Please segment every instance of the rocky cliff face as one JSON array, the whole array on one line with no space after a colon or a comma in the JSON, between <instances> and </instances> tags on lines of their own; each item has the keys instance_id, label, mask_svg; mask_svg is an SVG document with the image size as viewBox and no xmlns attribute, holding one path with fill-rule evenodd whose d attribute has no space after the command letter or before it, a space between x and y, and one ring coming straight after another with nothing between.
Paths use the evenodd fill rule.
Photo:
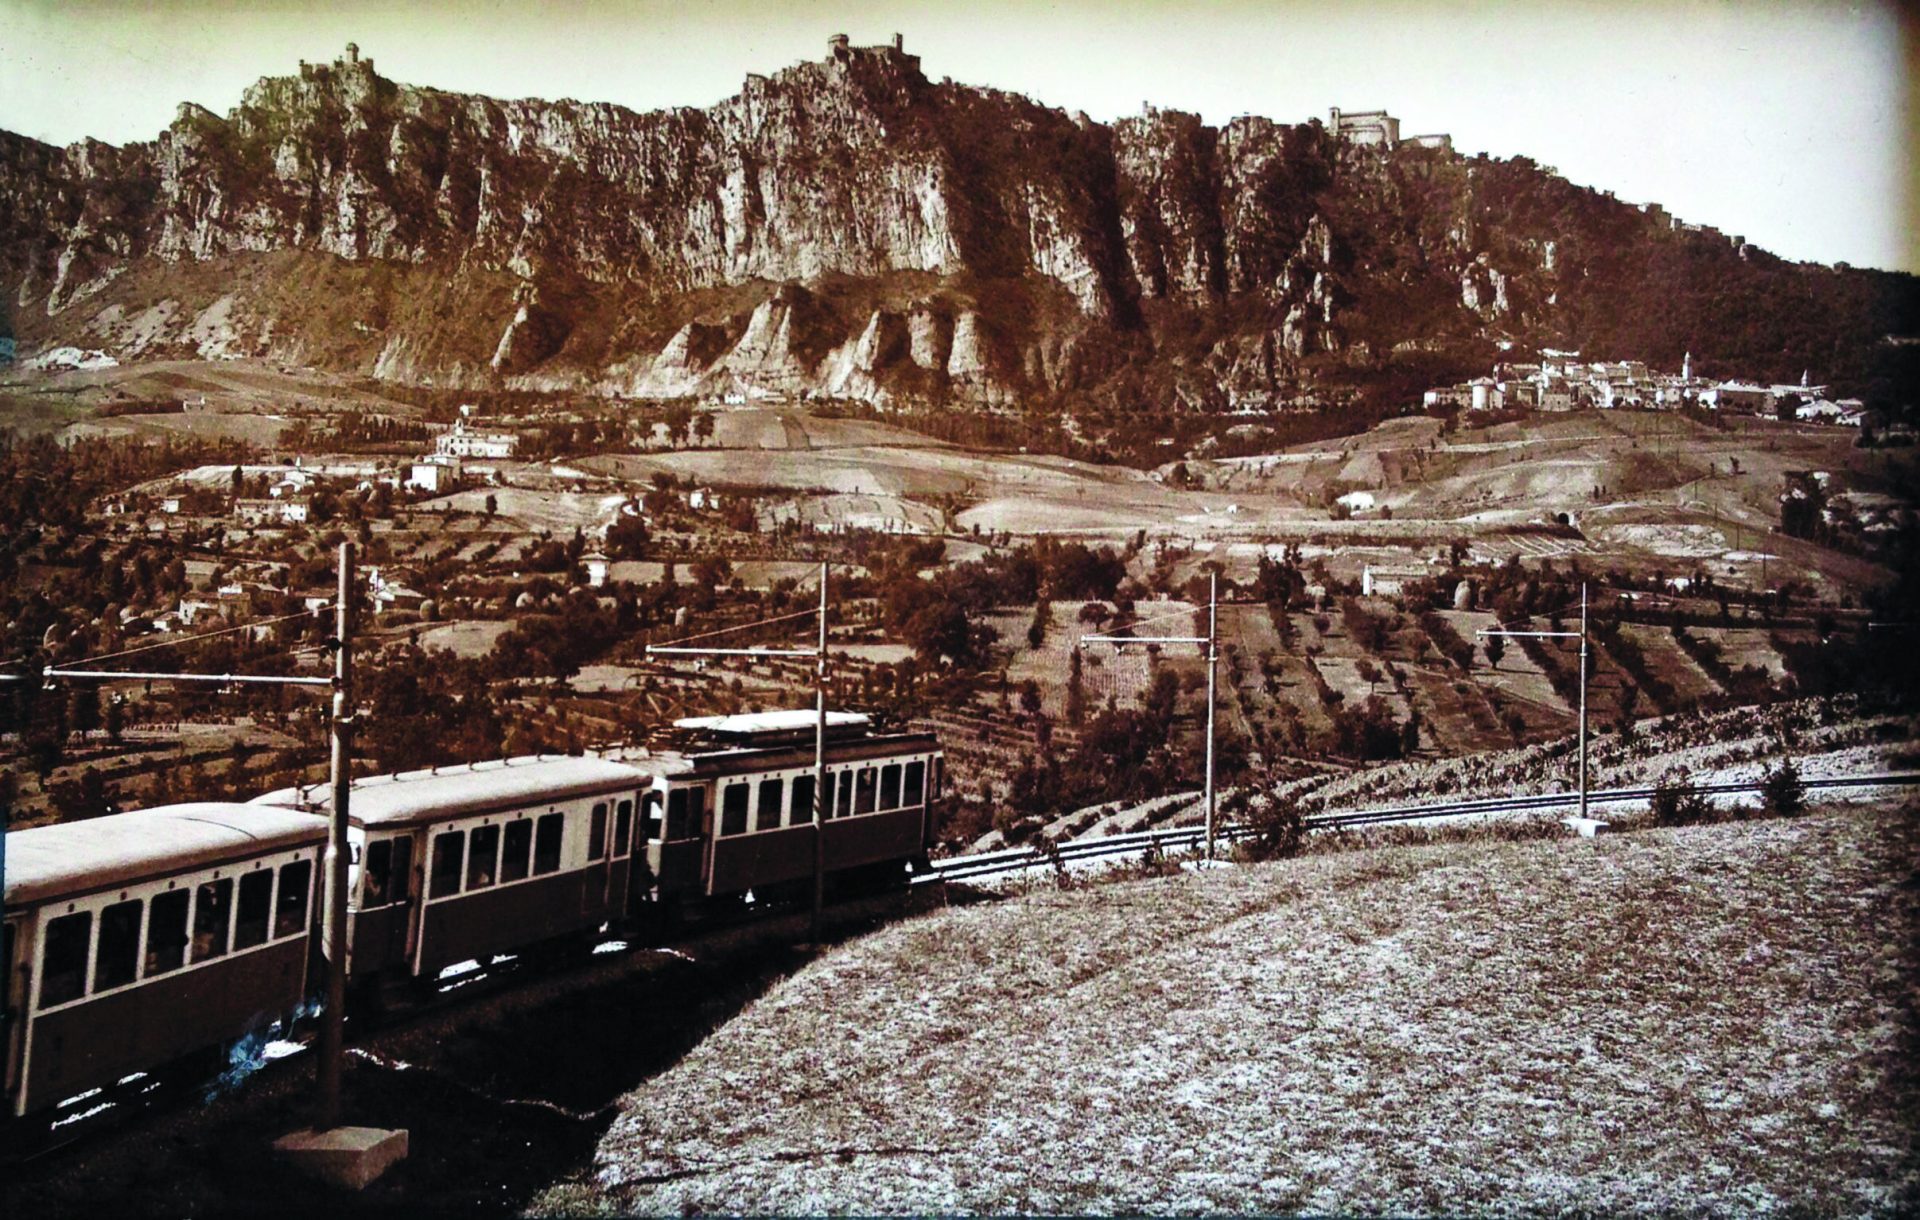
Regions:
<instances>
[{"instance_id":1,"label":"rocky cliff face","mask_svg":"<svg viewBox=\"0 0 1920 1220\"><path fill-rule=\"evenodd\" d=\"M56 149L0 132L0 278L26 343L73 342L144 353L256 354L340 366L391 379L564 388L615 394L815 393L893 403L1230 407L1273 405L1431 364L1484 362L1497 339L1587 346L1676 366L1681 349L1775 376L1818 362L1829 379L1861 374L1880 334L1911 329L1912 280L1791 266L1711 233L1689 233L1521 162L1339 146L1321 127L1245 118L1216 129L1189 115L1155 111L1106 126L1007 94L930 81L897 48L837 48L822 61L759 78L714 108L639 114L612 105L498 100L398 85L355 57L257 83L225 118L189 104L154 143ZM1830 310L1819 331L1754 324L1728 293L1788 294ZM1662 297L1664 328L1634 322L1650 293Z\"/></svg>"}]
</instances>

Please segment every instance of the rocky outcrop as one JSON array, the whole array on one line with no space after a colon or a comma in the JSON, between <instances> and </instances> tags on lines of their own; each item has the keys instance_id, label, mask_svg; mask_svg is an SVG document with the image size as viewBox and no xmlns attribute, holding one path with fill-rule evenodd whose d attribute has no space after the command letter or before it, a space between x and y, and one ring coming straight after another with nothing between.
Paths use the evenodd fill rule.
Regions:
<instances>
[{"instance_id":1,"label":"rocky outcrop","mask_svg":"<svg viewBox=\"0 0 1920 1220\"><path fill-rule=\"evenodd\" d=\"M1004 406L1056 398L1128 407L1283 405L1322 383L1388 374L1393 352L1480 359L1492 340L1553 342L1667 363L1686 344L1706 359L1743 352L1794 365L1852 360L1911 313L1911 279L1825 286L1834 275L1681 231L1521 161L1468 160L1443 149L1376 150L1339 145L1323 128L1245 116L1217 129L1190 115L1154 109L1107 126L1000 92L929 81L899 48L846 48L764 78L712 107L640 114L610 105L482 98L392 83L355 56L255 84L225 117L187 104L154 142L115 148L90 141L61 150L0 132L0 278L26 344L101 343L120 351L289 356L392 379L575 387L617 394L674 395L735 391ZM1714 328L1733 295L1787 282L1830 327L1811 339L1798 323L1736 336ZM1629 302L1657 286L1669 301L1666 327L1635 324Z\"/></svg>"}]
</instances>

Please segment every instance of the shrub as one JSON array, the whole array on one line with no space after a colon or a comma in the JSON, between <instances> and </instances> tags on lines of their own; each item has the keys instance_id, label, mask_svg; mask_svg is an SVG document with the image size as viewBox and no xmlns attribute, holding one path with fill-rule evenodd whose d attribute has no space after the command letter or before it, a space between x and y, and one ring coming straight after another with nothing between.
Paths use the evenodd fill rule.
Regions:
<instances>
[{"instance_id":1,"label":"shrub","mask_svg":"<svg viewBox=\"0 0 1920 1220\"><path fill-rule=\"evenodd\" d=\"M1656 784L1650 802L1650 811L1655 825L1665 827L1694 825L1715 820L1716 810L1692 782L1689 774L1682 769L1667 772Z\"/></svg>"},{"instance_id":2,"label":"shrub","mask_svg":"<svg viewBox=\"0 0 1920 1220\"><path fill-rule=\"evenodd\" d=\"M1249 859L1268 860L1290 858L1299 854L1304 843L1306 826L1304 816L1298 804L1289 796L1274 794L1250 806L1247 824L1251 834L1243 843L1243 850Z\"/></svg>"},{"instance_id":3,"label":"shrub","mask_svg":"<svg viewBox=\"0 0 1920 1220\"><path fill-rule=\"evenodd\" d=\"M1791 759L1783 759L1776 767L1767 773L1762 782L1762 809L1767 815L1777 817L1794 817L1806 812L1805 785Z\"/></svg>"}]
</instances>

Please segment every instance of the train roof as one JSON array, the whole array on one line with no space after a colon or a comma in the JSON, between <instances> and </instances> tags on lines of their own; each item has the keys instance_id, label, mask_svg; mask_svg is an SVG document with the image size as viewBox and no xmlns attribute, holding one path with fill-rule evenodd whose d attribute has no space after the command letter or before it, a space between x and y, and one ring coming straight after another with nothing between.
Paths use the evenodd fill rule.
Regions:
<instances>
[{"instance_id":1,"label":"train roof","mask_svg":"<svg viewBox=\"0 0 1920 1220\"><path fill-rule=\"evenodd\" d=\"M353 782L350 808L351 820L365 826L426 822L566 800L583 796L643 787L666 767L685 769L678 761L658 760L644 767L602 758L560 755L495 760L363 778ZM331 787L323 784L300 789L286 788L257 797L252 803L324 811L331 808Z\"/></svg>"},{"instance_id":2,"label":"train roof","mask_svg":"<svg viewBox=\"0 0 1920 1220\"><path fill-rule=\"evenodd\" d=\"M765 734L780 734L815 730L820 713L813 709L788 709L750 713L678 719L674 723L674 727L727 738L753 738ZM871 718L860 712L828 711L825 716L826 725L830 729L869 725Z\"/></svg>"},{"instance_id":3,"label":"train roof","mask_svg":"<svg viewBox=\"0 0 1920 1220\"><path fill-rule=\"evenodd\" d=\"M692 772L698 777L732 775L756 770L783 769L812 764L814 758L814 744L809 738L803 741L721 743L711 748L689 752L687 762ZM827 761L834 765L915 753L931 753L940 751L938 740L932 733L907 732L895 734L873 735L836 740L829 738L826 751Z\"/></svg>"},{"instance_id":4,"label":"train roof","mask_svg":"<svg viewBox=\"0 0 1920 1220\"><path fill-rule=\"evenodd\" d=\"M245 804L205 802L166 806L10 832L6 837L5 903L10 908L93 891L325 841L327 822L310 814Z\"/></svg>"}]
</instances>

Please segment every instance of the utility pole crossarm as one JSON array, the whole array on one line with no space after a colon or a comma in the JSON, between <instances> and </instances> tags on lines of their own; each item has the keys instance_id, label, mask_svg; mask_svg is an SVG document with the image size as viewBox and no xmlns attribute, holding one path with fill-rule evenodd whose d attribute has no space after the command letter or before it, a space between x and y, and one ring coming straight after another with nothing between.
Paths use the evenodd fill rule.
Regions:
<instances>
[{"instance_id":1,"label":"utility pole crossarm","mask_svg":"<svg viewBox=\"0 0 1920 1220\"><path fill-rule=\"evenodd\" d=\"M778 649L754 647L742 648L706 648L659 645L647 645L644 652L648 655L739 656L809 658L817 656L819 651L813 649Z\"/></svg>"},{"instance_id":2,"label":"utility pole crossarm","mask_svg":"<svg viewBox=\"0 0 1920 1220\"><path fill-rule=\"evenodd\" d=\"M1161 644L1186 644L1203 645L1209 643L1207 637L1157 636L1081 636L1079 643L1104 643L1117 645L1150 643Z\"/></svg>"},{"instance_id":3,"label":"utility pole crossarm","mask_svg":"<svg viewBox=\"0 0 1920 1220\"><path fill-rule=\"evenodd\" d=\"M331 677L229 674L205 674L163 671L106 671L80 670L50 667L42 672L45 679L68 678L96 680L153 680L213 682L225 684L244 683L328 686L334 685L335 679Z\"/></svg>"}]
</instances>

